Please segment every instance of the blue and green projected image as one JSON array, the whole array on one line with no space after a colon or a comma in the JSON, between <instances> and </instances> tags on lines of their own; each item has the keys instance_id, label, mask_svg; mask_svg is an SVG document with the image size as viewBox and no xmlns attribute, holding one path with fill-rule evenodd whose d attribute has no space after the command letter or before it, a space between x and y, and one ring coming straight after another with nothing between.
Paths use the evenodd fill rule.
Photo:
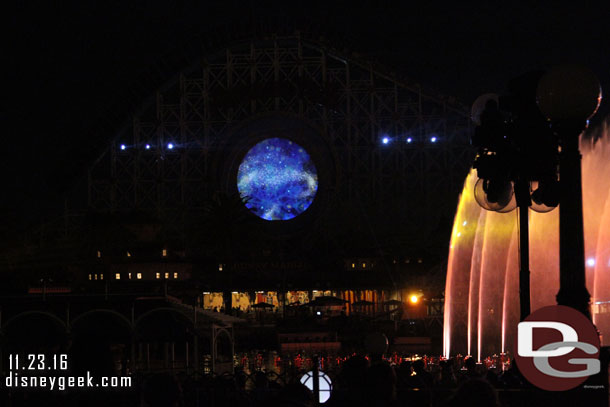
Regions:
<instances>
[{"instance_id":1,"label":"blue and green projected image","mask_svg":"<svg viewBox=\"0 0 610 407\"><path fill-rule=\"evenodd\" d=\"M282 138L269 138L253 146L247 153L239 167L237 177L237 187L242 198L248 198L246 206L263 219L271 221L292 219L305 211L310 206L314 199L318 188L318 181L316 169L308 153L300 146L290 140Z\"/></svg>"}]
</instances>

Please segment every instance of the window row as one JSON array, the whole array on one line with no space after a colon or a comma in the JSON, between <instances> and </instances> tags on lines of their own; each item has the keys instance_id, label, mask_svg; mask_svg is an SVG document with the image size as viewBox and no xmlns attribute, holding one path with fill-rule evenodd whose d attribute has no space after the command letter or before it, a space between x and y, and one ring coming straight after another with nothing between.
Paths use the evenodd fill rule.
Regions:
<instances>
[{"instance_id":1,"label":"window row","mask_svg":"<svg viewBox=\"0 0 610 407\"><path fill-rule=\"evenodd\" d=\"M143 280L143 273L133 273L129 272L127 273L115 273L114 278L116 280L121 280L122 278L130 280L134 279L133 277L138 280ZM154 275L154 279L179 279L179 273L175 272L171 273L167 272L163 273L157 272ZM96 280L104 280L104 273L99 274L95 273L96 274L89 274L87 278L91 281Z\"/></svg>"}]
</instances>

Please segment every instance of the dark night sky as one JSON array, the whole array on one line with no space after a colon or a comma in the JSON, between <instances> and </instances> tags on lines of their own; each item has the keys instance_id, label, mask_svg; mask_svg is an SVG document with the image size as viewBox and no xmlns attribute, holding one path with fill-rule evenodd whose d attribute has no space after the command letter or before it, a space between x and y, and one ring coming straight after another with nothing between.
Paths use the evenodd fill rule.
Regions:
<instances>
[{"instance_id":1,"label":"dark night sky","mask_svg":"<svg viewBox=\"0 0 610 407\"><path fill-rule=\"evenodd\" d=\"M568 62L582 63L592 68L602 80L602 86L610 93L610 8L607 1L597 2L597 7L576 1L569 7L546 7L514 2L485 2L475 7L456 1L451 6L435 1L380 1L376 2L334 1L224 1L186 2L84 1L70 7L52 2L13 2L14 9L7 13L9 70L2 108L4 187L2 194L3 213L13 221L36 219L56 205L64 190L84 173L84 167L94 152L99 150L99 135L93 136L101 125L118 128L133 112L123 107L126 99L143 101L155 92L156 86L141 88L142 77L150 77L166 59L176 72L181 68L173 57L185 54L210 33L225 32L231 27L273 26L279 23L328 33L327 38L344 38L351 49L381 62L401 75L458 99L468 106L481 93L492 91L502 92L508 79L526 71ZM601 110L607 115L610 102L608 97Z\"/></svg>"}]
</instances>

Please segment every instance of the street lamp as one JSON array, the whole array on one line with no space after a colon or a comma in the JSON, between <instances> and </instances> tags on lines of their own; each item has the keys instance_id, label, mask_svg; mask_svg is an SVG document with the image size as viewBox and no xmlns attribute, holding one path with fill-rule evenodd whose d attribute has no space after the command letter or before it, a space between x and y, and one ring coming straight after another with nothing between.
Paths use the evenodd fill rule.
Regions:
<instances>
[{"instance_id":1,"label":"street lamp","mask_svg":"<svg viewBox=\"0 0 610 407\"><path fill-rule=\"evenodd\" d=\"M480 149L473 166L477 171L478 180L475 185L474 196L478 204L486 210L506 213L518 208L519 229L519 289L520 319L524 320L530 313L529 229L528 220L528 208L541 212L551 210L557 206L556 190L557 164L557 146L545 119L536 105L536 90L539 80L544 73L540 71L532 71L513 79L509 83L509 93L501 96L491 93L480 96L474 103L472 109L472 118L477 126L471 143ZM535 184L536 190L531 192Z\"/></svg>"},{"instance_id":2,"label":"street lamp","mask_svg":"<svg viewBox=\"0 0 610 407\"><path fill-rule=\"evenodd\" d=\"M552 69L541 78L537 90L537 102L541 112L551 123L551 127L558 137L561 150L559 157L560 179L559 183L560 211L560 288L556 298L558 304L573 307L590 318L589 302L590 295L586 287L585 272L582 191L581 156L579 149L579 136L586 128L589 120L596 112L601 101L602 94L599 80L593 72L582 66L567 65Z\"/></svg>"}]
</instances>

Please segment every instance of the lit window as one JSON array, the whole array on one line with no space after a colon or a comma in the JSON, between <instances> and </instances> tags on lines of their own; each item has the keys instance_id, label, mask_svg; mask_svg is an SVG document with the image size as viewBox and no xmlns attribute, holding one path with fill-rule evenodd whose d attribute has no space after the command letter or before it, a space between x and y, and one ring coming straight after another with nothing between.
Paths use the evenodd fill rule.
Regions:
<instances>
[{"instance_id":1,"label":"lit window","mask_svg":"<svg viewBox=\"0 0 610 407\"><path fill-rule=\"evenodd\" d=\"M104 273L100 274L100 279L103 280L104 278L104 274L102 274Z\"/></svg>"},{"instance_id":2,"label":"lit window","mask_svg":"<svg viewBox=\"0 0 610 407\"><path fill-rule=\"evenodd\" d=\"M98 250L97 253L97 258L101 258L101 251Z\"/></svg>"},{"instance_id":3,"label":"lit window","mask_svg":"<svg viewBox=\"0 0 610 407\"><path fill-rule=\"evenodd\" d=\"M167 256L167 251L168 250L164 249L162 251L162 256L165 257Z\"/></svg>"},{"instance_id":4,"label":"lit window","mask_svg":"<svg viewBox=\"0 0 610 407\"><path fill-rule=\"evenodd\" d=\"M92 280L92 274L89 274L88 276L89 280Z\"/></svg>"},{"instance_id":5,"label":"lit window","mask_svg":"<svg viewBox=\"0 0 610 407\"><path fill-rule=\"evenodd\" d=\"M94 276L94 280L98 280L98 276L96 273Z\"/></svg>"},{"instance_id":6,"label":"lit window","mask_svg":"<svg viewBox=\"0 0 610 407\"><path fill-rule=\"evenodd\" d=\"M166 272L164 276L166 278L164 279L169 279L169 273Z\"/></svg>"},{"instance_id":7,"label":"lit window","mask_svg":"<svg viewBox=\"0 0 610 407\"><path fill-rule=\"evenodd\" d=\"M328 375L321 371L319 371L317 381L318 379L319 399L319 404L325 403L330 397L333 389L332 385L332 381ZM314 382L316 379L313 372L309 371L301 377L300 381L304 386L313 391L314 387Z\"/></svg>"},{"instance_id":8,"label":"lit window","mask_svg":"<svg viewBox=\"0 0 610 407\"><path fill-rule=\"evenodd\" d=\"M178 273L176 272L173 273L173 278L176 279L178 278Z\"/></svg>"},{"instance_id":9,"label":"lit window","mask_svg":"<svg viewBox=\"0 0 610 407\"><path fill-rule=\"evenodd\" d=\"M120 273L116 273L115 275L115 279L118 280L120 280Z\"/></svg>"},{"instance_id":10,"label":"lit window","mask_svg":"<svg viewBox=\"0 0 610 407\"><path fill-rule=\"evenodd\" d=\"M417 262L421 264L423 261L420 257L417 261Z\"/></svg>"},{"instance_id":11,"label":"lit window","mask_svg":"<svg viewBox=\"0 0 610 407\"><path fill-rule=\"evenodd\" d=\"M221 264L218 265L218 270L221 271L223 271L223 265Z\"/></svg>"},{"instance_id":12,"label":"lit window","mask_svg":"<svg viewBox=\"0 0 610 407\"><path fill-rule=\"evenodd\" d=\"M160 279L160 274L158 271L156 274L156 279Z\"/></svg>"},{"instance_id":13,"label":"lit window","mask_svg":"<svg viewBox=\"0 0 610 407\"><path fill-rule=\"evenodd\" d=\"M132 273L128 273L128 279L132 279Z\"/></svg>"},{"instance_id":14,"label":"lit window","mask_svg":"<svg viewBox=\"0 0 610 407\"><path fill-rule=\"evenodd\" d=\"M366 263L362 263L362 267L365 268L366 268Z\"/></svg>"},{"instance_id":15,"label":"lit window","mask_svg":"<svg viewBox=\"0 0 610 407\"><path fill-rule=\"evenodd\" d=\"M355 263L352 263L352 268L355 268Z\"/></svg>"},{"instance_id":16,"label":"lit window","mask_svg":"<svg viewBox=\"0 0 610 407\"><path fill-rule=\"evenodd\" d=\"M126 252L127 257L131 257L131 255L129 251Z\"/></svg>"},{"instance_id":17,"label":"lit window","mask_svg":"<svg viewBox=\"0 0 610 407\"><path fill-rule=\"evenodd\" d=\"M142 279L142 274L141 273L137 273L136 278L138 279Z\"/></svg>"}]
</instances>

